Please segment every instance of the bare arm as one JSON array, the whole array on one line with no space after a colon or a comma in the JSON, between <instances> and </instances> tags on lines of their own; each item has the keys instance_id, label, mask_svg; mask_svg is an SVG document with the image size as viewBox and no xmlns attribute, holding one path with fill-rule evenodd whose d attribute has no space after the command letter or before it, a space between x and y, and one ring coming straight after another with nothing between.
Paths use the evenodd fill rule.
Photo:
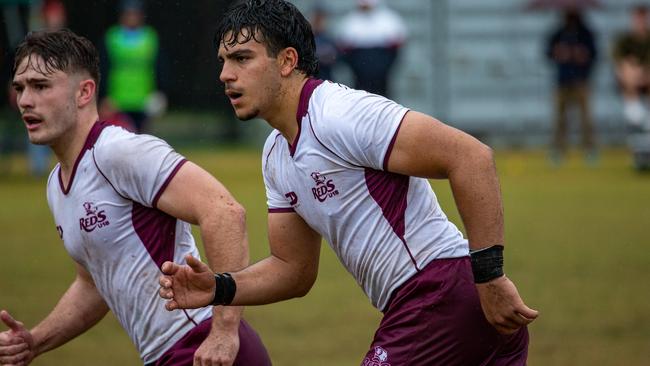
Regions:
<instances>
[{"instance_id":1,"label":"bare arm","mask_svg":"<svg viewBox=\"0 0 650 366\"><path fill-rule=\"evenodd\" d=\"M407 175L438 179L445 178L449 180L457 206L466 230L471 250L504 242L503 210L498 179L491 149L466 133L444 124L429 116L416 112L408 112L403 121L388 163L388 171Z\"/></svg>"},{"instance_id":2,"label":"bare arm","mask_svg":"<svg viewBox=\"0 0 650 366\"><path fill-rule=\"evenodd\" d=\"M55 348L78 336L96 324L105 316L109 309L104 300L98 291L90 274L81 265L77 264L77 275L73 283L60 300L48 317L31 330L34 340L36 354L40 354Z\"/></svg>"},{"instance_id":3,"label":"bare arm","mask_svg":"<svg viewBox=\"0 0 650 366\"><path fill-rule=\"evenodd\" d=\"M429 116L416 112L408 112L403 121L388 163L388 171L407 175L431 178L448 178L468 237L470 249L478 249L498 244L504 245L504 226L503 209L499 183L491 149L466 133L444 124ZM539 313L525 306L514 285L505 275L477 286L482 306L487 319L502 333L511 333L534 320Z\"/></svg>"},{"instance_id":4,"label":"bare arm","mask_svg":"<svg viewBox=\"0 0 650 366\"><path fill-rule=\"evenodd\" d=\"M0 315L3 321L11 330L0 333L0 364L10 364L21 359L24 365L28 364L36 356L60 346L86 331L100 321L108 311L108 307L97 290L90 274L81 266L77 264L77 276L71 285L48 316L30 331L26 330L22 323L15 321L8 313L4 312ZM15 347L20 344L24 344L20 348ZM19 349L19 352L13 352Z\"/></svg>"},{"instance_id":5,"label":"bare arm","mask_svg":"<svg viewBox=\"0 0 650 366\"><path fill-rule=\"evenodd\" d=\"M258 305L272 303L296 297L301 297L307 294L317 278L320 254L321 236L317 233L296 213L273 213L268 215L268 232L271 255L262 261L258 262L244 270L233 274L235 280L237 284L237 290L233 303L242 304Z\"/></svg>"},{"instance_id":6,"label":"bare arm","mask_svg":"<svg viewBox=\"0 0 650 366\"><path fill-rule=\"evenodd\" d=\"M269 241L271 249L271 256L241 271L232 274L237 284L237 289L233 304L244 305L254 305L267 304L305 295L311 288L317 277L321 238L297 213L269 213ZM165 275L160 278L161 289L160 293L162 297L169 300L166 306L168 310L180 308L194 308L204 306L210 303L214 296L215 284L213 274L207 266L190 257L188 261L189 266L182 266L169 262L162 265Z\"/></svg>"},{"instance_id":7,"label":"bare arm","mask_svg":"<svg viewBox=\"0 0 650 366\"><path fill-rule=\"evenodd\" d=\"M182 166L158 200L158 208L172 216L199 226L208 263L214 272L230 272L242 269L248 264L249 257L245 221L245 211L224 186L208 173L193 163L187 162ZM232 364L237 354L239 346L238 328L243 309L239 307L214 307L212 329L210 335L195 355L205 362L209 359L217 363Z\"/></svg>"}]
</instances>

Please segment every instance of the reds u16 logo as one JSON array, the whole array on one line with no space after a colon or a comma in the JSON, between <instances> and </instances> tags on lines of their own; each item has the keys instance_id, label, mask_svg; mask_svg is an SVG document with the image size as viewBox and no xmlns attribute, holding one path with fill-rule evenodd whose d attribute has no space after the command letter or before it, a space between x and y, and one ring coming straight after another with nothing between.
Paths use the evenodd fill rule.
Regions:
<instances>
[{"instance_id":1,"label":"reds u16 logo","mask_svg":"<svg viewBox=\"0 0 650 366\"><path fill-rule=\"evenodd\" d=\"M107 219L106 215L104 210L99 210L95 207L93 203L89 202L85 202L83 205L86 213L85 217L79 219L81 229L87 232L91 232L97 228L107 226L111 223Z\"/></svg>"},{"instance_id":2,"label":"reds u16 logo","mask_svg":"<svg viewBox=\"0 0 650 366\"><path fill-rule=\"evenodd\" d=\"M316 199L320 202L324 202L328 198L333 197L339 194L339 192L331 179L328 180L325 176L318 172L312 172L311 175L312 179L314 179L316 186L312 188L312 192L315 199Z\"/></svg>"}]
</instances>

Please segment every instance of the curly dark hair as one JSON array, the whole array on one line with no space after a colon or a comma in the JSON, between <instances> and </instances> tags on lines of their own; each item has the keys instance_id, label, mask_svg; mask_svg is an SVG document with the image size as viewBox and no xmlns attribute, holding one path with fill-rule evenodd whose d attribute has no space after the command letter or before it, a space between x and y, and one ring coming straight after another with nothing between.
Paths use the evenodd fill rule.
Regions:
<instances>
[{"instance_id":1,"label":"curly dark hair","mask_svg":"<svg viewBox=\"0 0 650 366\"><path fill-rule=\"evenodd\" d=\"M236 3L227 10L217 28L214 40L217 49L221 43L227 46L233 46L239 43L244 43L252 40L265 44L269 56L275 57L280 50L289 47L295 48L299 57L297 69L309 76L315 76L318 71L318 61L315 51L315 43L313 33L310 25L301 12L290 2L282 0L244 0Z\"/></svg>"},{"instance_id":2,"label":"curly dark hair","mask_svg":"<svg viewBox=\"0 0 650 366\"><path fill-rule=\"evenodd\" d=\"M40 56L44 62L43 67L37 70L45 75L50 74L58 70L63 71L67 73L85 71L89 73L98 86L100 81L99 55L97 50L93 44L87 39L74 33L67 29L52 31L35 31L28 33L24 40L17 47L12 71L12 75L25 72L17 70L23 59L28 58L28 64L33 67L38 68L31 58L33 56Z\"/></svg>"}]
</instances>

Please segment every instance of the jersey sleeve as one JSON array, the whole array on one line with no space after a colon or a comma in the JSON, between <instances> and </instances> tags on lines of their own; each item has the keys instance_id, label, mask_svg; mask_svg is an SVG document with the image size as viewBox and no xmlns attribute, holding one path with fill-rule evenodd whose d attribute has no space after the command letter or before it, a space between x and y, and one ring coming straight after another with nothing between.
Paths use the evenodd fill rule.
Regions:
<instances>
[{"instance_id":1,"label":"jersey sleeve","mask_svg":"<svg viewBox=\"0 0 650 366\"><path fill-rule=\"evenodd\" d=\"M355 165L372 168L378 170L385 170L388 158L401 123L408 109L393 101L384 97L362 91L343 88L322 99L322 107L320 111L320 117L312 120L314 131L317 137L328 148L341 158Z\"/></svg>"},{"instance_id":2,"label":"jersey sleeve","mask_svg":"<svg viewBox=\"0 0 650 366\"><path fill-rule=\"evenodd\" d=\"M163 140L149 135L140 135L124 132L115 136L107 136L108 142L96 145L93 151L93 157L99 170L121 196L130 199L148 207L156 207L157 201L171 180L186 160L183 156L179 154Z\"/></svg>"},{"instance_id":3,"label":"jersey sleeve","mask_svg":"<svg viewBox=\"0 0 650 366\"><path fill-rule=\"evenodd\" d=\"M266 141L263 151L262 171L267 200L267 204L269 212L292 212L294 211L291 205L291 193L283 192L278 186L275 173L279 168L275 165L278 163L274 157L275 149L278 148L277 144L282 143L282 139L279 133L273 132Z\"/></svg>"}]
</instances>

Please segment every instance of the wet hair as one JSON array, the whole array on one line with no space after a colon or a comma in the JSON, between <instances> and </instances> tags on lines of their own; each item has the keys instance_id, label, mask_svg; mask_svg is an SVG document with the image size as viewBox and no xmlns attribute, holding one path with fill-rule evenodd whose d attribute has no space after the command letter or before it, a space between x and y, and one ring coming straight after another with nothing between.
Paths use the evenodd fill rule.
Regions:
<instances>
[{"instance_id":1,"label":"wet hair","mask_svg":"<svg viewBox=\"0 0 650 366\"><path fill-rule=\"evenodd\" d=\"M78 35L67 29L52 31L34 31L29 33L16 49L12 75L26 71L17 69L20 64L27 57L29 65L45 75L58 71L69 73L87 71L98 86L100 81L99 56L97 49L88 39ZM40 56L44 62L42 66L36 64L32 56Z\"/></svg>"},{"instance_id":2,"label":"wet hair","mask_svg":"<svg viewBox=\"0 0 650 366\"><path fill-rule=\"evenodd\" d=\"M265 45L269 56L274 57L283 49L289 47L295 48L299 57L296 69L311 77L318 73L318 61L315 51L315 43L313 33L310 24L299 10L293 4L283 0L245 0L237 2L227 10L217 28L214 39L217 49L221 43L228 47L254 40Z\"/></svg>"}]
</instances>

